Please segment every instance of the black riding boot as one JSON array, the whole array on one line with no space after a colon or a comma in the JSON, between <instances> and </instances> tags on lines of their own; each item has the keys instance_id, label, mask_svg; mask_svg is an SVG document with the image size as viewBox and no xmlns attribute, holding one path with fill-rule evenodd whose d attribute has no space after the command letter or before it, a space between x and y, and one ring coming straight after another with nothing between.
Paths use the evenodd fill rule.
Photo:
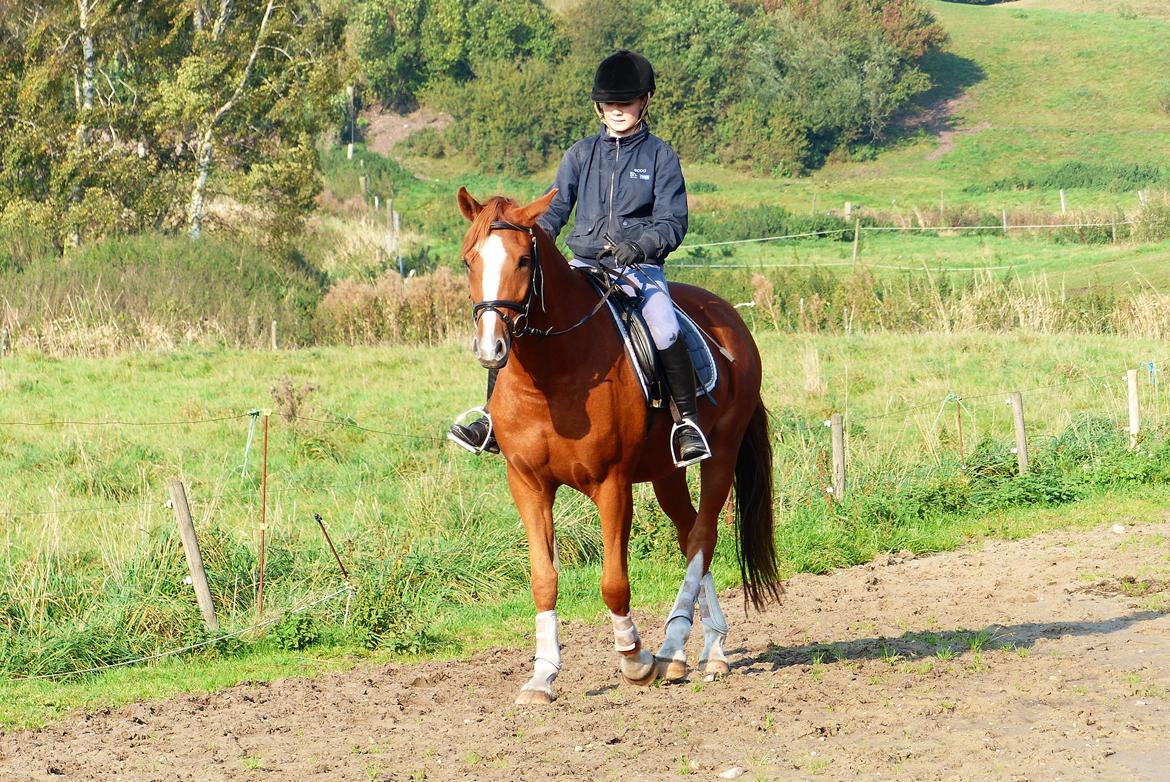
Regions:
<instances>
[{"instance_id":1,"label":"black riding boot","mask_svg":"<svg viewBox=\"0 0 1170 782\"><path fill-rule=\"evenodd\" d=\"M477 454L484 451L491 453L499 453L499 448L494 436L491 432L490 417L483 416L465 425L456 423L451 426L446 437L467 450ZM496 380L497 370L489 369L488 373L485 409L490 400Z\"/></svg>"},{"instance_id":2,"label":"black riding boot","mask_svg":"<svg viewBox=\"0 0 1170 782\"><path fill-rule=\"evenodd\" d=\"M712 454L698 423L699 419L697 408L695 370L684 340L680 338L659 353L665 377L675 409L675 425L672 431L672 453L676 466L684 467L709 458Z\"/></svg>"}]
</instances>

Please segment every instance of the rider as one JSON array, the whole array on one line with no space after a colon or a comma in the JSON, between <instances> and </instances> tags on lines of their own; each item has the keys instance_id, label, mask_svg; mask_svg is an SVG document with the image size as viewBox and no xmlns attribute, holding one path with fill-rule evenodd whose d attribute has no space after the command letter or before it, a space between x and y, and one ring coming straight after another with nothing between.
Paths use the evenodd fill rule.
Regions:
<instances>
[{"instance_id":1,"label":"rider","mask_svg":"<svg viewBox=\"0 0 1170 782\"><path fill-rule=\"evenodd\" d=\"M666 142L651 134L645 120L650 99L655 90L655 75L649 62L642 55L622 49L605 58L596 69L591 95L595 110L603 125L599 133L579 141L564 155L555 178L556 195L538 222L554 241L577 205L576 221L566 243L574 253L573 266L602 266L622 273L627 294L641 293L641 310L656 345L672 400L675 423L672 439L672 456L679 467L710 458L710 449L698 425L694 367L679 328L663 270L665 257L680 245L687 229L688 217L685 184L677 154ZM454 423L447 436L467 450L499 452L486 416L465 425ZM489 370L488 395L490 399L496 372Z\"/></svg>"}]
</instances>

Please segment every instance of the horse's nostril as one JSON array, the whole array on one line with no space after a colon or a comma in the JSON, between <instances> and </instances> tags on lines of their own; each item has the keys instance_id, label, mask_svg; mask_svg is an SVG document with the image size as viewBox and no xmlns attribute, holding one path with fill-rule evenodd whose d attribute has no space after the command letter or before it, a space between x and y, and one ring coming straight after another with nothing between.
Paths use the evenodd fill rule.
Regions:
<instances>
[{"instance_id":1,"label":"horse's nostril","mask_svg":"<svg viewBox=\"0 0 1170 782\"><path fill-rule=\"evenodd\" d=\"M495 353L495 357L498 359L504 355L506 348L505 342L501 339L502 340L497 340Z\"/></svg>"}]
</instances>

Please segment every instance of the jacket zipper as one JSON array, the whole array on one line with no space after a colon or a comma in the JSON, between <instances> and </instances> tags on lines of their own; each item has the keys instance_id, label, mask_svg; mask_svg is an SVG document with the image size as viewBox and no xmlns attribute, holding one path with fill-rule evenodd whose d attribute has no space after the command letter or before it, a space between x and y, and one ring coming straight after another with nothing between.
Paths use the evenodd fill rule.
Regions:
<instances>
[{"instance_id":1,"label":"jacket zipper","mask_svg":"<svg viewBox=\"0 0 1170 782\"><path fill-rule=\"evenodd\" d=\"M611 181L609 199L609 210L607 228L607 234L612 245L613 227L613 207L615 190L616 176L618 170L620 166L620 159L621 137L616 137L615 154L615 164L614 169L611 173Z\"/></svg>"}]
</instances>

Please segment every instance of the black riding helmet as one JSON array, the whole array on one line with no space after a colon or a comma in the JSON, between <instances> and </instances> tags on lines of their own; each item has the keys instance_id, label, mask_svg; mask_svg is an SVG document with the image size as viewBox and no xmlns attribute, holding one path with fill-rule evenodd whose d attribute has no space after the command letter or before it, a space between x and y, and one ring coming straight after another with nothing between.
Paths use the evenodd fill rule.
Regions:
<instances>
[{"instance_id":1,"label":"black riding helmet","mask_svg":"<svg viewBox=\"0 0 1170 782\"><path fill-rule=\"evenodd\" d=\"M591 96L592 100L599 103L625 103L630 102L655 91L655 76L652 66L646 58L639 54L626 50L620 50L605 58L599 65L594 78Z\"/></svg>"}]
</instances>

